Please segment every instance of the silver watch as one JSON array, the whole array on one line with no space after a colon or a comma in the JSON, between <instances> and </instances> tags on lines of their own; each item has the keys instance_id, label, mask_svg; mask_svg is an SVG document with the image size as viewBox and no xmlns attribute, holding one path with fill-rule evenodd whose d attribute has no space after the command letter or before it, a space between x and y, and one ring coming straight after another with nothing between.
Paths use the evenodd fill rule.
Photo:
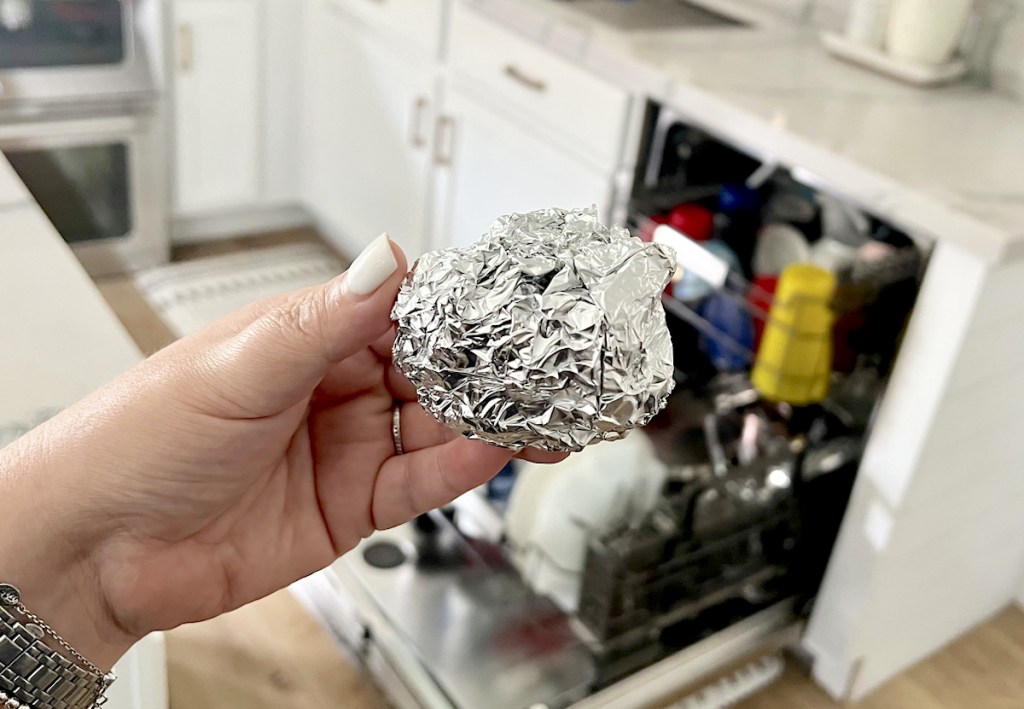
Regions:
<instances>
[{"instance_id":1,"label":"silver watch","mask_svg":"<svg viewBox=\"0 0 1024 709\"><path fill-rule=\"evenodd\" d=\"M103 704L105 691L115 679L113 673L104 673L74 649L37 616L30 612L21 601L19 590L8 584L0 584L0 709L19 709L23 707L34 709L89 709ZM43 641L48 635L63 651L52 648Z\"/></svg>"}]
</instances>

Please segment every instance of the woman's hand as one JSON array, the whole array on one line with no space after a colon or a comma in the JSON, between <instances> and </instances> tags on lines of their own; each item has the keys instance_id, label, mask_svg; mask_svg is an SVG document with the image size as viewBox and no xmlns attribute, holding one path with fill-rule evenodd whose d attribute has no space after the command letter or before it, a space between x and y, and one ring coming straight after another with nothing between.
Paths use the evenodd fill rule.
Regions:
<instances>
[{"instance_id":1,"label":"woman's hand","mask_svg":"<svg viewBox=\"0 0 1024 709\"><path fill-rule=\"evenodd\" d=\"M403 254L383 235L344 274L330 283L250 307L174 344L22 439L0 455L0 496L10 514L0 514L0 580L20 586L25 604L45 618L82 653L105 668L145 633L212 617L258 599L331 563L376 529L398 525L485 482L510 460L511 452L461 438L428 417L415 401L415 393L393 368L389 354L394 335L389 313L407 266ZM393 401L401 401L404 455L396 456L391 430ZM533 453L531 459L551 462L563 456Z\"/></svg>"}]
</instances>

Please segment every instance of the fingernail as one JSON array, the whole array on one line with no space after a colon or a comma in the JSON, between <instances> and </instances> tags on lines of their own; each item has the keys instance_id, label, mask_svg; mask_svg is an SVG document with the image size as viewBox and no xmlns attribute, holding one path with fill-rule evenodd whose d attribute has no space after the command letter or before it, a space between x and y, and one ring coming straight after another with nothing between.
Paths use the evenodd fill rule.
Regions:
<instances>
[{"instance_id":1,"label":"fingernail","mask_svg":"<svg viewBox=\"0 0 1024 709\"><path fill-rule=\"evenodd\" d=\"M385 232L371 242L357 258L348 271L345 280L345 288L348 292L358 295L369 295L379 288L394 273L398 264L391 247L389 235Z\"/></svg>"}]
</instances>

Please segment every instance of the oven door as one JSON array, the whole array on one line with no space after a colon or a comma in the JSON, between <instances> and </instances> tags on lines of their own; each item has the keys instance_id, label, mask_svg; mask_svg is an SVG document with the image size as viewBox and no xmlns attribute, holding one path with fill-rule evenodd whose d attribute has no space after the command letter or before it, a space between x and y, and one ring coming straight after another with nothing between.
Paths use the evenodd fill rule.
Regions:
<instances>
[{"instance_id":1,"label":"oven door","mask_svg":"<svg viewBox=\"0 0 1024 709\"><path fill-rule=\"evenodd\" d=\"M166 261L169 249L163 171L157 117L149 114L102 117L70 121L44 121L0 125L0 148L35 200L63 238L72 247L87 270L94 276L127 272Z\"/></svg>"},{"instance_id":2,"label":"oven door","mask_svg":"<svg viewBox=\"0 0 1024 709\"><path fill-rule=\"evenodd\" d=\"M161 25L160 0L0 0L0 101L4 105L45 104L79 99L94 101L155 95L162 84Z\"/></svg>"}]
</instances>

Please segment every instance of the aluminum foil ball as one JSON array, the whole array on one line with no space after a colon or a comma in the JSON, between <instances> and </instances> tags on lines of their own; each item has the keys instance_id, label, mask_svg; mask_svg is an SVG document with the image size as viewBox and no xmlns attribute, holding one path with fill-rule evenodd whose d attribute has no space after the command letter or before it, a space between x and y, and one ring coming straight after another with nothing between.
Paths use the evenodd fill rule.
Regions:
<instances>
[{"instance_id":1,"label":"aluminum foil ball","mask_svg":"<svg viewBox=\"0 0 1024 709\"><path fill-rule=\"evenodd\" d=\"M673 386L672 347L659 297L675 270L674 255L664 246L643 243L623 229L601 226L594 209L578 211L552 209L501 217L477 244L431 252L419 259L401 287L392 315L398 325L393 354L396 366L416 388L421 405L435 418L466 436L514 449L530 446L553 451L577 451L594 442L624 438L632 428L646 424L664 406Z\"/></svg>"}]
</instances>

